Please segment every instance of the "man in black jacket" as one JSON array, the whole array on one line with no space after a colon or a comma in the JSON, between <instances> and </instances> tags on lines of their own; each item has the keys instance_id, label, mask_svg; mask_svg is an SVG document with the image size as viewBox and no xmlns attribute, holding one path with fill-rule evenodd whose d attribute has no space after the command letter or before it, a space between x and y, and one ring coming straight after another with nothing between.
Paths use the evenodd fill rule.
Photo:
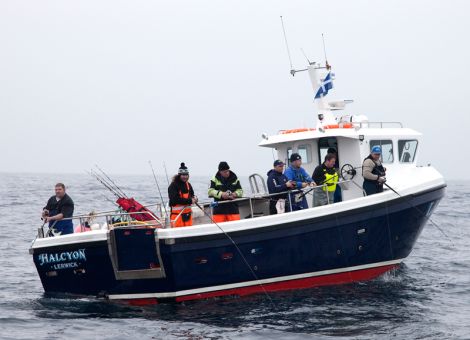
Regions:
<instances>
[{"instance_id":1,"label":"man in black jacket","mask_svg":"<svg viewBox=\"0 0 470 340\"><path fill-rule=\"evenodd\" d=\"M231 201L235 199L243 197L243 191L239 180L236 174L230 170L228 163L224 161L219 163L218 170L219 170L210 182L210 187L208 191L208 196L213 197L216 202L221 201ZM240 220L240 215L238 206L236 202L224 203L218 205L213 208L213 220L217 223L231 221Z\"/></svg>"},{"instance_id":2,"label":"man in black jacket","mask_svg":"<svg viewBox=\"0 0 470 340\"><path fill-rule=\"evenodd\" d=\"M334 193L335 193L338 181L338 175L335 168L336 155L332 154L327 154L323 163L316 167L312 175L313 180L320 186L314 190L313 201L313 206L315 207L334 203Z\"/></svg>"},{"instance_id":3,"label":"man in black jacket","mask_svg":"<svg viewBox=\"0 0 470 340\"><path fill-rule=\"evenodd\" d=\"M57 183L55 186L55 195L50 198L47 203L42 212L42 217L44 221L49 223L49 228L52 228L56 234L62 235L69 234L73 233L73 224L72 220L64 220L64 219L73 217L74 207L74 203L72 199L66 194L65 189L65 185L62 183Z\"/></svg>"},{"instance_id":4,"label":"man in black jacket","mask_svg":"<svg viewBox=\"0 0 470 340\"><path fill-rule=\"evenodd\" d=\"M178 174L174 176L172 182L168 188L169 204L171 208L171 213L170 218L172 227L179 227L192 226L192 210L191 205L198 202L198 198L195 196L193 188L189 181L189 173L188 169L185 165L185 163L181 163Z\"/></svg>"},{"instance_id":5,"label":"man in black jacket","mask_svg":"<svg viewBox=\"0 0 470 340\"><path fill-rule=\"evenodd\" d=\"M267 182L269 194L286 192L288 190L294 187L294 182L288 180L288 178L283 174L284 166L285 164L280 160L276 160L273 165L274 168L267 173L268 177ZM286 212L290 211L290 205L288 201L288 197L287 193L282 194L270 196L270 213L271 215L279 213L276 206L280 198L285 201L285 210Z\"/></svg>"}]
</instances>

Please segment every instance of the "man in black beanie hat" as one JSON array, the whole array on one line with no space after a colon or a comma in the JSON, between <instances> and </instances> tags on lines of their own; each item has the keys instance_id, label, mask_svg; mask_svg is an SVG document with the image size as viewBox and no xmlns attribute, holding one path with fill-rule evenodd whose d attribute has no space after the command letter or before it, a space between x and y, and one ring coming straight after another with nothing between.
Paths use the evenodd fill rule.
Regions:
<instances>
[{"instance_id":1,"label":"man in black beanie hat","mask_svg":"<svg viewBox=\"0 0 470 340\"><path fill-rule=\"evenodd\" d=\"M219 163L218 170L219 170L213 178L212 178L208 192L209 197L213 197L215 201L229 201L243 196L243 191L240 182L235 173L231 171L227 162L223 161ZM213 208L213 220L217 223L237 220L241 220L237 203L233 202L234 203L228 203L220 204Z\"/></svg>"},{"instance_id":2,"label":"man in black beanie hat","mask_svg":"<svg viewBox=\"0 0 470 340\"><path fill-rule=\"evenodd\" d=\"M172 182L168 188L169 203L171 210L170 218L172 227L179 227L192 226L192 210L191 205L198 202L198 198L195 196L193 188L189 182L189 173L188 168L184 165L186 164L182 162L177 175L173 176Z\"/></svg>"}]
</instances>

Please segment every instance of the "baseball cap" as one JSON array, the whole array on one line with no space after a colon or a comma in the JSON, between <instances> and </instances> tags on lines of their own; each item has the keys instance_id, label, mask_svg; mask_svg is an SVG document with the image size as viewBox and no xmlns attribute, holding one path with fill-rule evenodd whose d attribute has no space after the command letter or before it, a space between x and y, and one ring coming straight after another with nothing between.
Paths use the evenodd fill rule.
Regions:
<instances>
[{"instance_id":1,"label":"baseball cap","mask_svg":"<svg viewBox=\"0 0 470 340\"><path fill-rule=\"evenodd\" d=\"M382 153L381 147L379 146L373 146L371 152L371 153L380 154Z\"/></svg>"}]
</instances>

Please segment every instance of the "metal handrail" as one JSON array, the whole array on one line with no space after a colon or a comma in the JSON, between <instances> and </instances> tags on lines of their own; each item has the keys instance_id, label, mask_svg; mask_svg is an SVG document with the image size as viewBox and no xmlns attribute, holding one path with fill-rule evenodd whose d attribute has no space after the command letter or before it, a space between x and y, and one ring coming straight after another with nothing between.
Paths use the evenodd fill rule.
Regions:
<instances>
[{"instance_id":1,"label":"metal handrail","mask_svg":"<svg viewBox=\"0 0 470 340\"><path fill-rule=\"evenodd\" d=\"M369 125L372 124L379 124L380 127L378 128L384 128L384 125L387 124L395 124L399 126L399 128L403 128L403 124L400 122L373 122L369 121L367 122L352 122L353 125L359 125L359 128L363 128L363 124L366 125L365 127L369 128Z\"/></svg>"},{"instance_id":2,"label":"metal handrail","mask_svg":"<svg viewBox=\"0 0 470 340\"><path fill-rule=\"evenodd\" d=\"M90 218L105 217L108 228L113 225L110 218L115 216L124 217L128 217L135 214L147 214L153 217L159 218L158 223L145 223L149 221L137 221L129 219L118 223L127 223L127 225L120 226L117 228L124 228L135 227L135 222L144 222L138 225L145 227L160 226L164 228L166 227L166 222L163 217L159 217L151 212L146 211L142 212L122 212L113 210L111 211L99 212L92 215L88 214L78 215L62 219L63 220L80 220L80 225L84 225L83 220ZM252 200L269 199L271 198L269 197L283 195L287 194L290 201L291 197L291 194L297 194L302 192L306 194L318 189L329 186L325 182L325 184L313 186L309 186L301 189L297 189L289 190L277 193L257 195L253 195L252 197L241 197L233 200L217 201L217 205L226 204L248 200L250 203L251 216L254 217ZM208 201L206 202L201 202L202 207L212 207L214 201ZM169 222L173 222L178 219L186 208L193 207L190 205L186 205L181 211L175 219ZM336 183L338 185L343 183L354 182L351 180L343 180ZM48 233L46 233L44 237L48 237Z\"/></svg>"},{"instance_id":3,"label":"metal handrail","mask_svg":"<svg viewBox=\"0 0 470 340\"><path fill-rule=\"evenodd\" d=\"M328 184L321 184L323 185L309 186L305 187L307 188L289 190L277 193L254 195L252 196L254 197L243 197L232 200L217 201L218 204L233 203L233 202L249 200L250 199L258 199L268 197L281 195L291 193L299 193L305 191L314 190L328 186ZM351 182L353 180L345 180L341 181L339 181L335 184L339 184ZM210 204L213 202L211 201L207 202L200 203L203 204Z\"/></svg>"},{"instance_id":4,"label":"metal handrail","mask_svg":"<svg viewBox=\"0 0 470 340\"><path fill-rule=\"evenodd\" d=\"M263 193L266 193L267 191L266 183L265 182L263 178L260 174L259 174L256 173L249 176L249 181L251 189L251 191L253 194L260 193L260 188L258 184L257 178L261 179L262 189L263 187Z\"/></svg>"}]
</instances>

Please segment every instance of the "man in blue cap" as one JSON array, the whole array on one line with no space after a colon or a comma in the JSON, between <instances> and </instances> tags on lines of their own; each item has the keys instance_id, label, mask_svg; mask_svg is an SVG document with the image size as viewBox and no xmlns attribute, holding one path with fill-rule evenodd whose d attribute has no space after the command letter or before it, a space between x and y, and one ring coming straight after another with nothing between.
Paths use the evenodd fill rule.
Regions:
<instances>
[{"instance_id":1,"label":"man in blue cap","mask_svg":"<svg viewBox=\"0 0 470 340\"><path fill-rule=\"evenodd\" d=\"M378 193L383 192L383 186L386 181L385 174L386 174L386 170L383 166L380 159L382 151L380 146L372 146L371 153L368 157L364 159L362 166L362 174L364 179L363 186L366 195L370 195Z\"/></svg>"}]
</instances>

